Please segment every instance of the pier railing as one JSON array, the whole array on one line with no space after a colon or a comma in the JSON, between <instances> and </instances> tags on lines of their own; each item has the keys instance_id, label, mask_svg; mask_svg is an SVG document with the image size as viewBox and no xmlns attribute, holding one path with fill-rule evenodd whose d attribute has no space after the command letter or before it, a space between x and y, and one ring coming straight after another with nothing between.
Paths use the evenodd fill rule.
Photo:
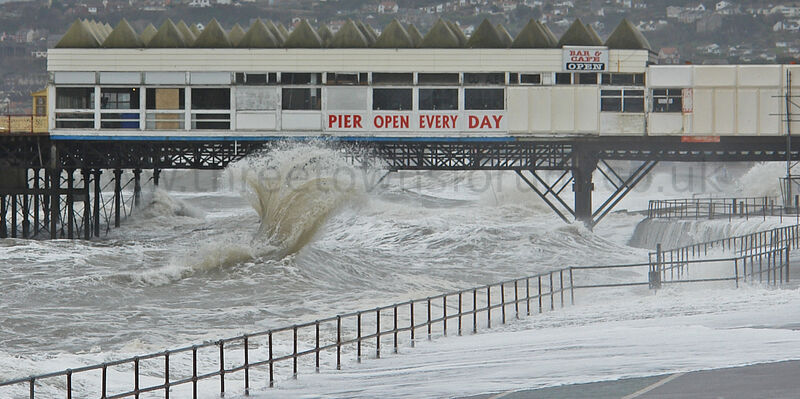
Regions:
<instances>
[{"instance_id":1,"label":"pier railing","mask_svg":"<svg viewBox=\"0 0 800 399\"><path fill-rule=\"evenodd\" d=\"M789 245L796 242L797 226L792 226L795 239L782 246L760 246L734 257L714 259L666 259L664 251L646 263L600 266L575 266L472 288L292 325L119 360L0 382L0 397L4 389L25 389L29 398L37 397L37 388L57 389L62 397L72 398L76 387L80 386L81 396L93 391L103 399L136 397L159 392L166 399L173 393L179 397L197 398L199 383L216 384L220 394L230 390L232 382L247 396L254 382L261 381L259 389L274 386L277 372L296 378L301 367L319 371L322 364L341 369L344 354L359 361L366 356L378 358L387 351L398 353L403 342L412 344L421 338L478 332L508 321L574 304L576 290L636 286L658 288L668 284L732 281L761 281L765 275L774 285L789 280ZM617 269L639 270L643 279L620 278L606 272ZM721 265L729 275L702 275L702 265L710 263ZM209 392L206 384L199 392Z\"/></svg>"},{"instance_id":2,"label":"pier railing","mask_svg":"<svg viewBox=\"0 0 800 399\"><path fill-rule=\"evenodd\" d=\"M648 218L655 219L679 219L683 220L752 218L763 218L767 216L778 216L797 215L796 208L788 208L775 203L777 199L770 197L711 198L694 198L659 200L650 200L648 204Z\"/></svg>"},{"instance_id":3,"label":"pier railing","mask_svg":"<svg viewBox=\"0 0 800 399\"><path fill-rule=\"evenodd\" d=\"M48 120L47 116L39 116L31 114L22 114L18 115L0 115L0 134L22 134L27 133L31 134L35 133L40 134L44 134L48 133Z\"/></svg>"}]
</instances>

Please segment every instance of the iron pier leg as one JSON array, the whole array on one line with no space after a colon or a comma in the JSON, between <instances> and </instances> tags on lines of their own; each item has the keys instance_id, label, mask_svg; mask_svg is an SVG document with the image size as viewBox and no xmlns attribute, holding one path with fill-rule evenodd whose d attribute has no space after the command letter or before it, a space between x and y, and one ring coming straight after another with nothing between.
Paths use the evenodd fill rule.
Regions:
<instances>
[{"instance_id":1,"label":"iron pier leg","mask_svg":"<svg viewBox=\"0 0 800 399\"><path fill-rule=\"evenodd\" d=\"M114 197L115 227L120 227L120 220L121 184L121 179L122 171L119 169L115 169L114 172L115 187L114 190Z\"/></svg>"},{"instance_id":2,"label":"iron pier leg","mask_svg":"<svg viewBox=\"0 0 800 399\"><path fill-rule=\"evenodd\" d=\"M10 196L11 202L11 238L17 238L17 202L18 202L16 193Z\"/></svg>"},{"instance_id":3,"label":"iron pier leg","mask_svg":"<svg viewBox=\"0 0 800 399\"><path fill-rule=\"evenodd\" d=\"M39 229L39 209L40 211L39 202L39 187L40 171L38 168L34 170L34 181L33 202L34 200L33 208L34 206L33 215L34 220L33 225L33 236L37 236Z\"/></svg>"},{"instance_id":4,"label":"iron pier leg","mask_svg":"<svg viewBox=\"0 0 800 399\"><path fill-rule=\"evenodd\" d=\"M157 168L156 167L153 171L153 178L154 186L158 187L159 186L159 182L161 170Z\"/></svg>"},{"instance_id":5,"label":"iron pier leg","mask_svg":"<svg viewBox=\"0 0 800 399\"><path fill-rule=\"evenodd\" d=\"M23 201L22 205L23 211L22 234L23 238L29 238L30 232L30 190L28 186L27 177L27 168L25 171L26 181L25 185L26 191L23 195Z\"/></svg>"},{"instance_id":6,"label":"iron pier leg","mask_svg":"<svg viewBox=\"0 0 800 399\"><path fill-rule=\"evenodd\" d=\"M67 172L67 215L67 239L74 239L74 197L73 193L74 187L74 169L68 169Z\"/></svg>"},{"instance_id":7,"label":"iron pier leg","mask_svg":"<svg viewBox=\"0 0 800 399\"><path fill-rule=\"evenodd\" d=\"M585 152L576 152L574 160L573 171L572 170L574 181L573 186L575 206L575 216L576 220L584 222L586 225L591 227L593 223L592 206L592 192L594 188L592 177L593 172L597 166L597 159L595 159Z\"/></svg>"},{"instance_id":8,"label":"iron pier leg","mask_svg":"<svg viewBox=\"0 0 800 399\"><path fill-rule=\"evenodd\" d=\"M101 170L97 169L93 171L94 193L93 216L94 236L99 238L100 232L100 228L99 224L100 218L100 182Z\"/></svg>"},{"instance_id":9,"label":"iron pier leg","mask_svg":"<svg viewBox=\"0 0 800 399\"><path fill-rule=\"evenodd\" d=\"M91 217L90 194L90 171L87 169L83 169L82 172L84 184L83 188L84 202L83 223L84 235L84 239L89 240L91 237Z\"/></svg>"},{"instance_id":10,"label":"iron pier leg","mask_svg":"<svg viewBox=\"0 0 800 399\"><path fill-rule=\"evenodd\" d=\"M140 182L141 174L141 169L133 169L134 177L134 207L139 207L141 202L141 186Z\"/></svg>"},{"instance_id":11,"label":"iron pier leg","mask_svg":"<svg viewBox=\"0 0 800 399\"><path fill-rule=\"evenodd\" d=\"M57 229L60 216L60 185L61 169L53 169L50 173L50 188L49 186L50 201L49 205L50 209L50 239L57 239Z\"/></svg>"},{"instance_id":12,"label":"iron pier leg","mask_svg":"<svg viewBox=\"0 0 800 399\"><path fill-rule=\"evenodd\" d=\"M0 238L7 238L7 214L6 195L0 195Z\"/></svg>"}]
</instances>

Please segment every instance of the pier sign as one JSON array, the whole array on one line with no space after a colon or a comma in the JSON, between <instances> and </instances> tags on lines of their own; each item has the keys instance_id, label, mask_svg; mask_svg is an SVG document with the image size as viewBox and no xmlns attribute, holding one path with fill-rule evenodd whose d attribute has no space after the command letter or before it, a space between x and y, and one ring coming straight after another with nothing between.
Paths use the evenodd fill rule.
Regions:
<instances>
[{"instance_id":1,"label":"pier sign","mask_svg":"<svg viewBox=\"0 0 800 399\"><path fill-rule=\"evenodd\" d=\"M492 111L470 111L466 112L452 111L444 112L385 112L363 113L331 113L324 116L324 130L329 131L450 131L502 132L507 130L504 112Z\"/></svg>"},{"instance_id":2,"label":"pier sign","mask_svg":"<svg viewBox=\"0 0 800 399\"><path fill-rule=\"evenodd\" d=\"M608 48L595 46L587 47L564 46L562 51L563 63L563 70L571 72L592 71L598 72L607 70L608 62Z\"/></svg>"}]
</instances>

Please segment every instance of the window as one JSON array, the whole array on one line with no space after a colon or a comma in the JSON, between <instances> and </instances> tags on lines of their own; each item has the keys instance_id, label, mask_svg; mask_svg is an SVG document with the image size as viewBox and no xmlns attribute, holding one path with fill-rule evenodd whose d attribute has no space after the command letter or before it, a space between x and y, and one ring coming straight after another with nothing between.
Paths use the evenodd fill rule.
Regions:
<instances>
[{"instance_id":1,"label":"window","mask_svg":"<svg viewBox=\"0 0 800 399\"><path fill-rule=\"evenodd\" d=\"M56 109L94 109L94 87L69 88L59 87L56 90Z\"/></svg>"},{"instance_id":2,"label":"window","mask_svg":"<svg viewBox=\"0 0 800 399\"><path fill-rule=\"evenodd\" d=\"M185 123L185 115L183 111L185 108L185 89L181 88L147 88L145 92L146 103L145 106L146 110L145 125L145 129L168 130L184 129Z\"/></svg>"},{"instance_id":3,"label":"window","mask_svg":"<svg viewBox=\"0 0 800 399\"><path fill-rule=\"evenodd\" d=\"M418 85L459 85L459 74L455 73L418 73Z\"/></svg>"},{"instance_id":4,"label":"window","mask_svg":"<svg viewBox=\"0 0 800 399\"><path fill-rule=\"evenodd\" d=\"M652 91L653 109L652 107L653 112L682 112L682 89L653 89Z\"/></svg>"},{"instance_id":5,"label":"window","mask_svg":"<svg viewBox=\"0 0 800 399\"><path fill-rule=\"evenodd\" d=\"M373 85L413 85L413 73L372 73L372 79Z\"/></svg>"},{"instance_id":6,"label":"window","mask_svg":"<svg viewBox=\"0 0 800 399\"><path fill-rule=\"evenodd\" d=\"M277 84L277 73L245 73L239 72L235 74L235 83L238 85L265 85L270 84L272 85Z\"/></svg>"},{"instance_id":7,"label":"window","mask_svg":"<svg viewBox=\"0 0 800 399\"><path fill-rule=\"evenodd\" d=\"M601 111L612 112L639 113L644 112L644 90L601 90Z\"/></svg>"},{"instance_id":8,"label":"window","mask_svg":"<svg viewBox=\"0 0 800 399\"><path fill-rule=\"evenodd\" d=\"M505 73L464 73L464 85L505 85Z\"/></svg>"},{"instance_id":9,"label":"window","mask_svg":"<svg viewBox=\"0 0 800 399\"><path fill-rule=\"evenodd\" d=\"M630 73L603 73L602 76L602 84L605 85L630 86L644 86L644 73L638 73L634 74Z\"/></svg>"},{"instance_id":10,"label":"window","mask_svg":"<svg viewBox=\"0 0 800 399\"><path fill-rule=\"evenodd\" d=\"M598 82L598 77L597 73L576 73L577 81L578 84L597 84Z\"/></svg>"},{"instance_id":11,"label":"window","mask_svg":"<svg viewBox=\"0 0 800 399\"><path fill-rule=\"evenodd\" d=\"M191 125L192 129L230 129L230 88L193 88L191 91L191 100L192 116Z\"/></svg>"},{"instance_id":12,"label":"window","mask_svg":"<svg viewBox=\"0 0 800 399\"><path fill-rule=\"evenodd\" d=\"M44 97L35 97L35 111L34 111L36 116L46 116L47 110L46 98Z\"/></svg>"},{"instance_id":13,"label":"window","mask_svg":"<svg viewBox=\"0 0 800 399\"><path fill-rule=\"evenodd\" d=\"M191 108L194 110L230 110L230 88L193 88L191 92Z\"/></svg>"},{"instance_id":14,"label":"window","mask_svg":"<svg viewBox=\"0 0 800 399\"><path fill-rule=\"evenodd\" d=\"M312 85L321 84L322 80L321 77L322 73L296 73L282 72L281 75L281 83L285 85Z\"/></svg>"},{"instance_id":15,"label":"window","mask_svg":"<svg viewBox=\"0 0 800 399\"><path fill-rule=\"evenodd\" d=\"M282 88L282 110L321 110L321 88Z\"/></svg>"},{"instance_id":16,"label":"window","mask_svg":"<svg viewBox=\"0 0 800 399\"><path fill-rule=\"evenodd\" d=\"M555 82L558 85L567 85L572 84L572 73L555 73L556 77Z\"/></svg>"},{"instance_id":17,"label":"window","mask_svg":"<svg viewBox=\"0 0 800 399\"><path fill-rule=\"evenodd\" d=\"M56 128L80 128L89 129L94 128L94 113L68 113L56 112Z\"/></svg>"},{"instance_id":18,"label":"window","mask_svg":"<svg viewBox=\"0 0 800 399\"><path fill-rule=\"evenodd\" d=\"M456 110L459 108L458 99L458 89L419 89L419 110Z\"/></svg>"},{"instance_id":19,"label":"window","mask_svg":"<svg viewBox=\"0 0 800 399\"><path fill-rule=\"evenodd\" d=\"M329 85L368 85L368 73L338 73L328 72L326 75L326 83Z\"/></svg>"},{"instance_id":20,"label":"window","mask_svg":"<svg viewBox=\"0 0 800 399\"><path fill-rule=\"evenodd\" d=\"M373 89L373 110L384 110L407 111L412 109L412 89Z\"/></svg>"},{"instance_id":21,"label":"window","mask_svg":"<svg viewBox=\"0 0 800 399\"><path fill-rule=\"evenodd\" d=\"M139 109L139 93L137 88L101 88L101 109L124 109L126 110Z\"/></svg>"},{"instance_id":22,"label":"window","mask_svg":"<svg viewBox=\"0 0 800 399\"><path fill-rule=\"evenodd\" d=\"M465 89L465 110L504 110L504 89Z\"/></svg>"},{"instance_id":23,"label":"window","mask_svg":"<svg viewBox=\"0 0 800 399\"><path fill-rule=\"evenodd\" d=\"M542 81L541 74L521 74L520 77L520 83L523 84L531 84L538 85L542 84Z\"/></svg>"}]
</instances>

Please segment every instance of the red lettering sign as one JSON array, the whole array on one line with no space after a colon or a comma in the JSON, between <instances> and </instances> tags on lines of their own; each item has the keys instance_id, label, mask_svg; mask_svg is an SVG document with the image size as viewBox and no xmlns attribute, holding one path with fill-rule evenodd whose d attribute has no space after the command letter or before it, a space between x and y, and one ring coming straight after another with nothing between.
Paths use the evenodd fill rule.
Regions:
<instances>
[{"instance_id":1,"label":"red lettering sign","mask_svg":"<svg viewBox=\"0 0 800 399\"><path fill-rule=\"evenodd\" d=\"M482 115L484 116L469 115L468 120L468 129L500 129L500 124L504 115Z\"/></svg>"},{"instance_id":2,"label":"red lettering sign","mask_svg":"<svg viewBox=\"0 0 800 399\"><path fill-rule=\"evenodd\" d=\"M363 129L362 120L362 115L356 115L346 114L342 115L336 114L329 114L328 117L328 129Z\"/></svg>"},{"instance_id":3,"label":"red lettering sign","mask_svg":"<svg viewBox=\"0 0 800 399\"><path fill-rule=\"evenodd\" d=\"M407 115L376 115L373 119L373 126L377 129L408 129L410 117Z\"/></svg>"}]
</instances>

